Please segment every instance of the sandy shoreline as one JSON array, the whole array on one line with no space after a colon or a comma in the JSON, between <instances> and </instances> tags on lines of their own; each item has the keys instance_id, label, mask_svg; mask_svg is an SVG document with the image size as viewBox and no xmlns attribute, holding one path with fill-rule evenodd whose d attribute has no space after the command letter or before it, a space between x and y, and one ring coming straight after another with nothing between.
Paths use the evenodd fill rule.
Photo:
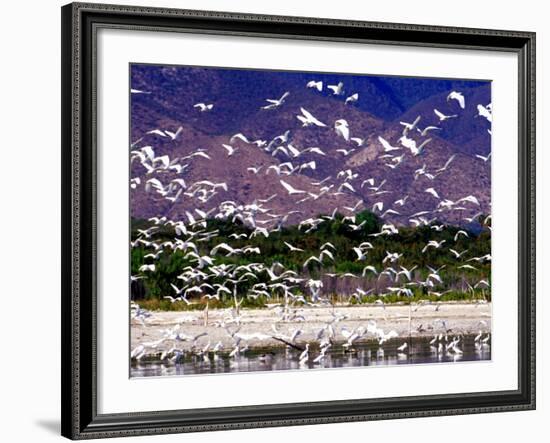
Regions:
<instances>
[{"instance_id":1,"label":"sandy shoreline","mask_svg":"<svg viewBox=\"0 0 550 443\"><path fill-rule=\"evenodd\" d=\"M374 320L377 326L387 332L394 329L400 336L409 337L409 305L389 305L384 307L377 305L363 305L361 306L339 306L334 309L330 307L309 307L299 309L298 314L304 319L300 321L277 321L279 314L271 309L240 309L238 324L227 310L209 310L207 325L203 311L193 311L167 312L153 311L143 324L133 318L131 324L131 349L143 345L153 354L156 348L163 349L173 346L184 351L191 349L193 345L192 338L205 332L208 334L196 339L195 347L202 348L209 343L212 347L220 343L226 351L232 349L235 343L234 338L229 335L224 325L232 332L236 331L248 348L278 346L285 346L282 342L272 338L276 333L273 328L275 324L280 336L291 336L297 328L301 331L294 342L299 345L315 341L319 331L334 318L333 313L344 318L333 324L336 341L346 341L341 332L342 328L352 330L360 326L366 327L369 320ZM411 335L416 337L433 335L444 332L443 319L450 334L476 334L480 331L491 332L491 303L442 302L412 306L412 315L410 323ZM164 337L169 329L180 331L183 340L166 340L157 346L153 344ZM366 334L362 340L374 339L370 334Z\"/></svg>"}]
</instances>

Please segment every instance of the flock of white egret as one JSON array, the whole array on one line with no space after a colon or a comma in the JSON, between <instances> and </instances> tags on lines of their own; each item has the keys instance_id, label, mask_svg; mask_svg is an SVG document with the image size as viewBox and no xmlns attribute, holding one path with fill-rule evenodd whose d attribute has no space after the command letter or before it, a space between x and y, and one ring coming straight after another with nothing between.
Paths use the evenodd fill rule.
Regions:
<instances>
[{"instance_id":1,"label":"flock of white egret","mask_svg":"<svg viewBox=\"0 0 550 443\"><path fill-rule=\"evenodd\" d=\"M140 229L130 245L148 250L138 273L130 277L132 282L147 279L157 271L157 261L176 251L181 251L190 264L181 269L177 284L170 284L174 292L161 295L166 300L191 305L207 300L233 300L233 305L225 310L221 320L207 326L199 333L190 333L183 322L163 330L160 338L152 342L140 342L131 351L131 358L137 362L152 356L162 361L178 362L187 354L206 357L221 354L236 358L246 352L252 342L274 341L295 351L292 355L302 366L322 364L332 346L338 345L350 351L356 343L367 340L375 341L381 346L390 339L400 341L397 352L408 353L408 341L394 330L383 330L375 320L367 319L351 329L339 323L346 318L324 287L323 278L313 278L309 273L288 269L281 263L266 264L260 247L246 243L258 236L266 238L285 227L290 217L301 217L300 205L328 196L349 195L359 199L354 206L334 207L330 214L301 218L296 224L305 236L334 219L337 213L345 214L342 221L350 232L361 232L366 222L357 220L356 215L367 208L383 220L380 231L372 234L373 239L396 236L402 227L389 221L394 216L406 216L411 226L428 226L435 234L445 227L437 222L441 213L478 210L474 216L460 218L467 223L477 222L482 214L479 196L469 194L453 200L444 197L444 189L438 188L435 179L453 168L454 154L442 166L424 165L414 171L414 180L425 181L423 196L433 203L433 210L406 212L410 195L397 196L390 207L376 197L393 191L385 187L386 181L360 175L351 167L316 181L301 173L316 170L317 160L327 156L327 148L321 146L299 147L292 141L292 127L276 137L254 140L241 132L228 137L227 142L208 148L190 149L186 155L176 158L167 153L158 156L155 146L143 143L157 137L167 142L185 144L183 127L171 128L152 128L131 144L131 191L144 190L149 199L162 199L185 208L185 217L174 221L162 213L150 218L148 228ZM369 240L352 246L356 262L364 264L362 274L328 272L338 248L328 241L302 262L304 271L313 265L323 275L333 278L359 279L352 297L360 303L365 296L376 296L376 307L385 306L384 298L391 294L412 298L414 288L424 288L429 295L439 298L448 292L442 267L423 266L425 278L420 279L420 265L404 267L402 252L388 250L380 263L369 262L369 253L373 246ZM430 149L430 134L437 134L449 120L458 119L469 105L461 91L452 91L447 96L446 105L455 107L455 113L447 114L433 108L439 124L421 128L422 114L411 122L399 122L403 128L398 139L391 141L378 134L371 143L354 133L353 121L340 118L331 123L315 116L312 111L300 106L300 113L295 116L297 126L329 129L343 146L335 151L345 157L376 147L378 156L391 171ZM207 177L192 181L187 174L195 162L208 162L215 156L238 157L245 144L281 160L275 165L242 164L243 171L251 175L277 174L279 186L268 198L251 197L247 200L225 182L217 182ZM491 253L473 257L468 250L459 250L460 240L471 235L461 228L452 241L428 239L422 249L423 255L436 250L453 258L464 272L477 269L476 265L491 262ZM241 327L246 311L240 307L243 300L259 297L272 301L267 305L274 313L271 327L244 333ZM437 319L430 327L433 337L430 343L435 353L462 354L462 335L451 330L444 319ZM315 339L305 342L299 339L307 325L303 311L312 308L331 308L331 317L313 332ZM215 242L220 232L207 229L209 219L238 222L250 228L250 234L233 233L230 241ZM266 113L279 112L293 99L291 91L285 91L277 98L269 98L257 108ZM337 100L341 96L346 105L353 106L359 99L359 93L346 94L344 82L325 86ZM132 321L147 327L153 314L132 300L131 307ZM491 329L482 321L475 339L476 347L488 346ZM360 278L385 279L386 284L376 289L361 287ZM479 116L492 123L492 104L476 104ZM282 213L269 205L275 197L289 199L289 210ZM231 344L227 346L227 340L210 340L208 327L221 328ZM481 288L490 289L490 274L473 283L465 291ZM207 113L215 109L216 103L201 102L194 105L195 113ZM311 80L305 86L317 94L325 89L322 81ZM246 257L248 264L222 264L219 258ZM287 254L300 254L305 250L299 245L284 242ZM169 240L159 240L156 234L162 229L172 229L175 235ZM367 207L364 199L357 196L359 190L368 192L371 203ZM214 205L212 197L222 198L225 192L232 197ZM131 94L155 94L141 89L132 89ZM479 221L490 230L490 215ZM475 157L485 164L491 159L489 155ZM217 243L206 253L202 245ZM296 175L309 180L294 181ZM238 289L247 285L246 294Z\"/></svg>"}]
</instances>

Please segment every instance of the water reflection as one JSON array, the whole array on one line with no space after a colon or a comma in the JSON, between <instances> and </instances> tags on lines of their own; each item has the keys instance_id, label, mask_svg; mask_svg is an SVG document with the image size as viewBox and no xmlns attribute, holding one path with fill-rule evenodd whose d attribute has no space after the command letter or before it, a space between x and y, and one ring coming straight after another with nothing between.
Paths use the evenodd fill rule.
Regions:
<instances>
[{"instance_id":1,"label":"water reflection","mask_svg":"<svg viewBox=\"0 0 550 443\"><path fill-rule=\"evenodd\" d=\"M472 335L460 337L460 346L451 347L452 339L435 342L429 337L390 340L380 347L376 341L356 344L348 350L341 346L333 346L322 359L318 359L320 349L310 348L309 360L301 365L299 361L301 352L288 347L248 350L231 358L228 353L184 354L175 363L168 360L132 362L131 369L131 377L167 376L180 375L266 371L373 366L403 364L416 364L467 361L491 360L490 340L485 343L476 342ZM407 345L403 351L399 350L406 341Z\"/></svg>"}]
</instances>

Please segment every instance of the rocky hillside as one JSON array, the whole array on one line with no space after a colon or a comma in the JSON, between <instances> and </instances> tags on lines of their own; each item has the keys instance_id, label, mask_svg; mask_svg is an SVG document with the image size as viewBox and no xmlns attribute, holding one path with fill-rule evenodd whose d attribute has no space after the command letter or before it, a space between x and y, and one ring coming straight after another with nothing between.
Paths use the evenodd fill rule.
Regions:
<instances>
[{"instance_id":1,"label":"rocky hillside","mask_svg":"<svg viewBox=\"0 0 550 443\"><path fill-rule=\"evenodd\" d=\"M143 66L134 65L131 78L131 146L132 155L131 172L134 179L131 196L132 216L139 218L164 215L172 219L180 219L196 209L215 214L222 204L249 205L260 202L257 219L268 225L286 215L285 222L296 222L336 210L346 215L368 208L386 220L399 224L422 223L433 219L450 224L465 225L474 214L490 214L491 161L480 158L491 153L490 122L478 113L477 105L487 106L490 102L490 82L481 82L349 76L345 75ZM318 121L304 127L296 116L305 116L302 107ZM456 99L446 99L451 91L461 91L465 100L464 110ZM310 80L323 81L323 91L305 87ZM411 124L420 116L419 122L403 139L404 122ZM279 99L288 93L280 105L262 109L271 104L265 99ZM326 86L343 84L342 94L335 94ZM211 109L202 110L193 106L199 103L212 104ZM434 109L449 117L441 121ZM436 127L422 135L420 131L428 126ZM425 147L418 153L413 149L423 143ZM358 93L357 101L346 99Z\"/></svg>"}]
</instances>

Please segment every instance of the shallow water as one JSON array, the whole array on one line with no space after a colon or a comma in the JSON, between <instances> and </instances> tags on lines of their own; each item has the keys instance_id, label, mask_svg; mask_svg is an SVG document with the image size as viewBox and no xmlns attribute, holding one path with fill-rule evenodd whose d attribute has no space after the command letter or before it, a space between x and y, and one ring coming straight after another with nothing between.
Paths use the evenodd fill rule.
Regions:
<instances>
[{"instance_id":1,"label":"shallow water","mask_svg":"<svg viewBox=\"0 0 550 443\"><path fill-rule=\"evenodd\" d=\"M490 341L482 345L474 343L474 335L462 337L459 346L463 353L458 353L445 350L445 342L441 342L444 348L440 351L438 344L430 345L431 337L411 338L390 340L380 347L377 342L358 343L348 350L340 346L333 346L322 361L316 363L312 362L319 354L319 349L310 348L308 363L303 364L299 363L300 350L282 347L244 351L243 353L234 357L229 357L228 353L210 353L203 355L186 354L178 362L164 361L149 361L133 362L131 366L131 377L168 376L181 375L268 371L376 366L407 364L422 364L490 360L491 356ZM397 350L406 342L408 347L403 351Z\"/></svg>"}]
</instances>

